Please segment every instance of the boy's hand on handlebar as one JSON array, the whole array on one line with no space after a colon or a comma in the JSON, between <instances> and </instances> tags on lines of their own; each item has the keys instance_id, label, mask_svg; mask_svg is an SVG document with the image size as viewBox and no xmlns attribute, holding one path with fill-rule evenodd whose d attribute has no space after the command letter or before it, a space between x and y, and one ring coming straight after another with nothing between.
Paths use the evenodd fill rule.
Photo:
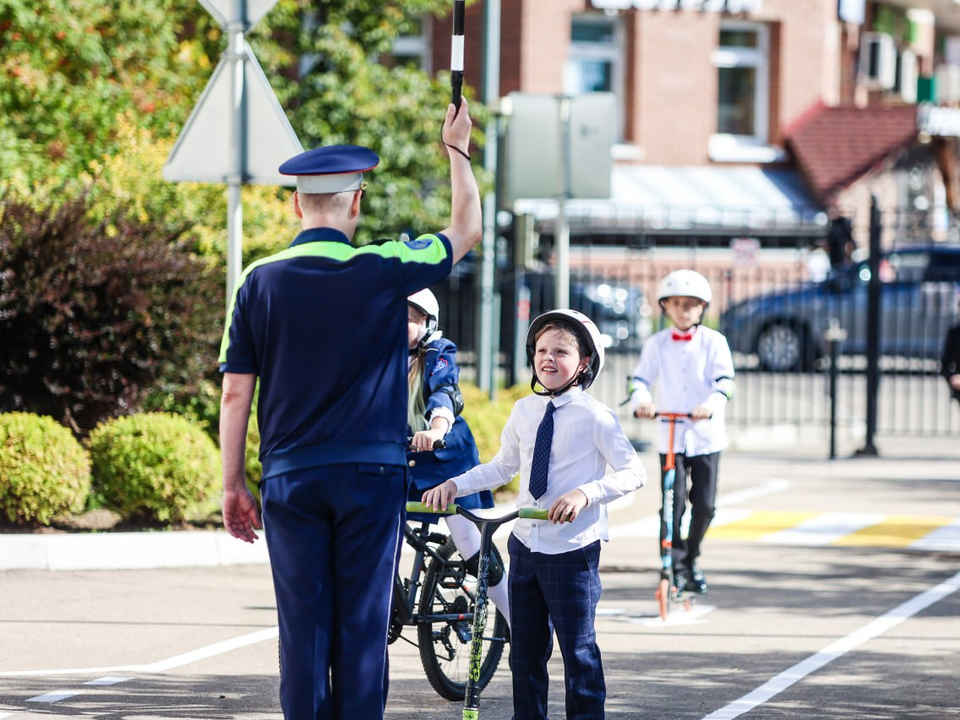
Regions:
<instances>
[{"instance_id":1,"label":"boy's hand on handlebar","mask_svg":"<svg viewBox=\"0 0 960 720\"><path fill-rule=\"evenodd\" d=\"M588 500L585 494L579 488L565 494L556 500L550 509L548 516L549 520L554 523L571 522L575 520L581 510L588 504Z\"/></svg>"},{"instance_id":2,"label":"boy's hand on handlebar","mask_svg":"<svg viewBox=\"0 0 960 720\"><path fill-rule=\"evenodd\" d=\"M432 509L437 510L446 511L448 505L456 499L458 490L457 486L452 480L448 480L443 483L425 492L422 497L422 502Z\"/></svg>"},{"instance_id":3,"label":"boy's hand on handlebar","mask_svg":"<svg viewBox=\"0 0 960 720\"><path fill-rule=\"evenodd\" d=\"M708 419L712 417L712 411L705 407L701 405L694 408L691 412L691 419L695 421L700 420Z\"/></svg>"},{"instance_id":4,"label":"boy's hand on handlebar","mask_svg":"<svg viewBox=\"0 0 960 720\"><path fill-rule=\"evenodd\" d=\"M417 451L428 451L433 450L436 442L442 440L445 434L445 429L428 429L414 433L410 446Z\"/></svg>"},{"instance_id":5,"label":"boy's hand on handlebar","mask_svg":"<svg viewBox=\"0 0 960 720\"><path fill-rule=\"evenodd\" d=\"M634 412L634 416L638 418L644 418L653 419L656 415L656 405L653 403L643 403L638 406Z\"/></svg>"}]
</instances>

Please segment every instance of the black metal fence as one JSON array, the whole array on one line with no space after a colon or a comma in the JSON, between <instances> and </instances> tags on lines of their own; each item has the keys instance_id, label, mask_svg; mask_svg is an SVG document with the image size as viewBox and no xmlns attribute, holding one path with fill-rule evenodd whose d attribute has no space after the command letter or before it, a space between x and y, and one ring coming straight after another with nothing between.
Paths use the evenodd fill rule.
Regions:
<instances>
[{"instance_id":1,"label":"black metal fence","mask_svg":"<svg viewBox=\"0 0 960 720\"><path fill-rule=\"evenodd\" d=\"M624 399L626 379L637 361L643 340L662 326L656 290L660 279L675 268L693 268L707 277L715 295L703 321L728 336L738 374L736 398L728 407L728 423L741 428L786 426L823 428L834 422L848 435L950 436L960 434L960 409L952 402L940 369L940 355L947 329L957 321L960 296L960 243L955 239L929 240L936 234L921 220L891 211L876 232L883 247L870 261L868 237L860 238L859 252L829 256L825 237L778 235L775 239L711 234L663 236L625 232L615 238L574 234L570 255L570 305L593 317L608 341L606 369L592 391L607 405L616 406ZM502 242L496 264L499 347L496 361L502 383L528 382L529 376L520 341L530 318L553 306L553 277L548 249L534 271L513 266L510 238ZM458 343L467 378L476 360L479 264L466 259L438 289L444 332ZM877 294L875 348L870 346L871 285ZM912 232L899 235L906 224Z\"/></svg>"}]
</instances>

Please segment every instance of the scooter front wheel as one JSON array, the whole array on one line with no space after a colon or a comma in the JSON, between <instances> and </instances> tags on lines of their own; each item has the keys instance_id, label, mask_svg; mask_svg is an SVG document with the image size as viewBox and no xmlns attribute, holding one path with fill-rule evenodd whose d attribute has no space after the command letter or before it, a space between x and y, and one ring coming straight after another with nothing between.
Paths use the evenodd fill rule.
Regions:
<instances>
[{"instance_id":1,"label":"scooter front wheel","mask_svg":"<svg viewBox=\"0 0 960 720\"><path fill-rule=\"evenodd\" d=\"M659 613L661 620L666 620L669 612L669 608L671 589L670 582L666 577L660 580L656 595L659 606Z\"/></svg>"}]
</instances>

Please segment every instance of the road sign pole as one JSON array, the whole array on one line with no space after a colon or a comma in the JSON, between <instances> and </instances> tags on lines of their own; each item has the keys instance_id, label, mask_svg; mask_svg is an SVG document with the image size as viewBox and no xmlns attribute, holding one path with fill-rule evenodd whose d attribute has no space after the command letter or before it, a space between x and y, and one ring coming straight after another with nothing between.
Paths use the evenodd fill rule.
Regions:
<instances>
[{"instance_id":1,"label":"road sign pole","mask_svg":"<svg viewBox=\"0 0 960 720\"><path fill-rule=\"evenodd\" d=\"M231 152L231 172L228 178L227 261L226 296L228 309L232 299L234 288L242 270L242 238L243 214L241 192L246 166L245 150L247 143L244 83L245 77L245 51L244 34L245 0L233 0L233 18L228 27L229 37L229 61L231 65L231 113L230 118Z\"/></svg>"}]
</instances>

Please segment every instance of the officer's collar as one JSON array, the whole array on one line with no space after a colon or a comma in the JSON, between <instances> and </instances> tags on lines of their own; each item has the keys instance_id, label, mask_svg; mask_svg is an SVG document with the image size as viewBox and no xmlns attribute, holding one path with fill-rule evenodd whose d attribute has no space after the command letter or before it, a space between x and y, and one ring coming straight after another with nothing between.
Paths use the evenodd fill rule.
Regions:
<instances>
[{"instance_id":1,"label":"officer's collar","mask_svg":"<svg viewBox=\"0 0 960 720\"><path fill-rule=\"evenodd\" d=\"M328 227L320 227L307 229L300 232L293 241L290 246L291 247L310 242L338 242L349 245L351 244L349 238L341 231L337 229Z\"/></svg>"}]
</instances>

